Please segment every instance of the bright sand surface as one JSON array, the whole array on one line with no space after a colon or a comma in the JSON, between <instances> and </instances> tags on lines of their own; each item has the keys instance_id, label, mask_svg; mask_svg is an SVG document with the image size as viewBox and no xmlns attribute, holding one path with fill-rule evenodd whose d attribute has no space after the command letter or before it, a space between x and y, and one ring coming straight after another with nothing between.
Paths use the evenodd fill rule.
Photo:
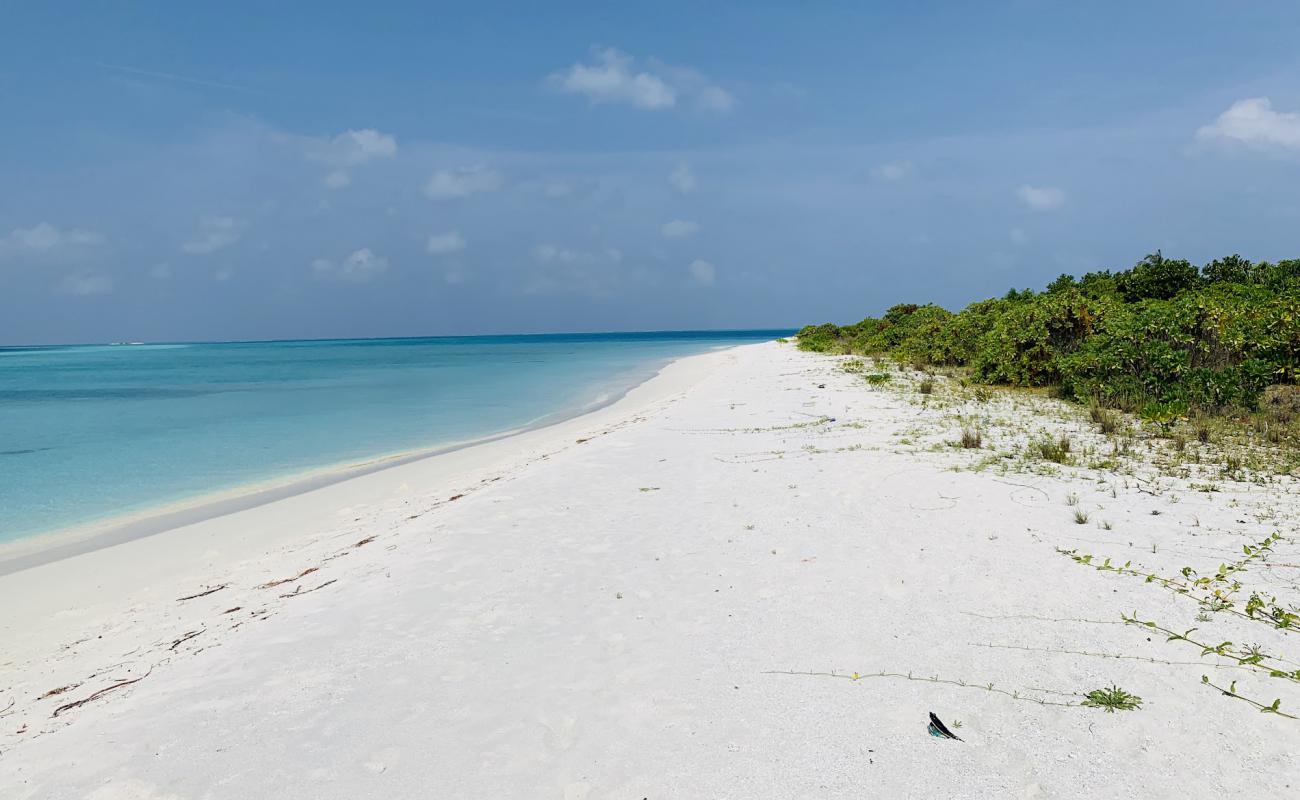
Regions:
<instances>
[{"instance_id":1,"label":"bright sand surface","mask_svg":"<svg viewBox=\"0 0 1300 800\"><path fill-rule=\"evenodd\" d=\"M961 432L944 415L840 370L836 361L772 342L681 359L610 407L547 428L358 477L286 499L0 577L0 797L104 800L232 798L914 798L1295 796L1300 784L1300 726L1200 685L1201 674L1272 700L1270 681L1201 657L1198 649L1119 622L1122 611L1192 628L1196 603L1140 581L1084 568L1054 550L1077 547L1166 570L1217 563L1297 517L1294 485L1225 484L1220 492L1151 491L1068 468L1057 475L953 470L988 454L943 446ZM1112 713L1067 704L1113 682L1144 698L1140 710ZM958 728L960 743L926 735L929 711ZM1071 519L1070 493L1096 517L1086 526ZM1290 540L1274 560L1300 563Z\"/></svg>"}]
</instances>

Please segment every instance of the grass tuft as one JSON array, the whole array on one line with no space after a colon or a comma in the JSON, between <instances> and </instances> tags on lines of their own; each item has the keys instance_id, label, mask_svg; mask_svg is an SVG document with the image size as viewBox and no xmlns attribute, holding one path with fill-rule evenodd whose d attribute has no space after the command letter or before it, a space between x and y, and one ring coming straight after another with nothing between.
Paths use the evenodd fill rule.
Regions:
<instances>
[{"instance_id":1,"label":"grass tuft","mask_svg":"<svg viewBox=\"0 0 1300 800\"><path fill-rule=\"evenodd\" d=\"M1115 685L1108 688L1098 689L1089 692L1082 704L1087 707L1100 708L1110 713L1117 711L1137 710L1141 705L1142 699L1135 695L1131 694Z\"/></svg>"}]
</instances>

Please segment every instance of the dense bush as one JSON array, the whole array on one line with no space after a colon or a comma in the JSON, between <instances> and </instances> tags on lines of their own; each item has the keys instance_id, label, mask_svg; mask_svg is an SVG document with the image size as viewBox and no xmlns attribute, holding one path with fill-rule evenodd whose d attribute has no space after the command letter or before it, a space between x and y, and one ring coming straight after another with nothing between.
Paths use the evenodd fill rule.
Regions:
<instances>
[{"instance_id":1,"label":"dense bush","mask_svg":"<svg viewBox=\"0 0 1300 800\"><path fill-rule=\"evenodd\" d=\"M897 304L879 318L869 318L843 328L828 324L805 328L799 335L800 347L811 351L885 355L916 364L967 366L976 382L1028 386L1059 385L1065 395L1081 400L1136 409L1152 404L1179 404L1206 410L1228 407L1255 407L1267 386L1294 383L1300 373L1300 260L1255 264L1235 254L1212 262L1199 269L1186 260L1168 259L1157 251L1126 271L1059 276L1041 293L1012 290L1003 297L975 302L956 315L936 305Z\"/></svg>"}]
</instances>

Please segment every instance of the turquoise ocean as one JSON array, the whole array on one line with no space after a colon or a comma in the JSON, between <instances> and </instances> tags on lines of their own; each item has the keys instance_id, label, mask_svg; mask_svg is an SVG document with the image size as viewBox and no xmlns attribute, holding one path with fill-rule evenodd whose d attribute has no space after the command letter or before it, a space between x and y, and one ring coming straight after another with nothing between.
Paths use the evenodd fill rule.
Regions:
<instances>
[{"instance_id":1,"label":"turquoise ocean","mask_svg":"<svg viewBox=\"0 0 1300 800\"><path fill-rule=\"evenodd\" d=\"M773 339L791 331L788 330L577 334L271 342L0 347L0 542L127 515L321 469L478 438L577 414L613 400L673 359L726 346Z\"/></svg>"}]
</instances>

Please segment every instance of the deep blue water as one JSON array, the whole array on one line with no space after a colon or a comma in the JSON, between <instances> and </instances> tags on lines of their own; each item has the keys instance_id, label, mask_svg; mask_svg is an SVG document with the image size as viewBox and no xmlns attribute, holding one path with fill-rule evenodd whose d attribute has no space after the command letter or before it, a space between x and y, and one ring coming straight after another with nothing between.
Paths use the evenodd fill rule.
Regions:
<instances>
[{"instance_id":1,"label":"deep blue water","mask_svg":"<svg viewBox=\"0 0 1300 800\"><path fill-rule=\"evenodd\" d=\"M0 348L0 541L118 515L318 468L483 436L585 408L636 384L670 359L727 345L772 339L790 331L727 331L227 343L66 346Z\"/></svg>"}]
</instances>

